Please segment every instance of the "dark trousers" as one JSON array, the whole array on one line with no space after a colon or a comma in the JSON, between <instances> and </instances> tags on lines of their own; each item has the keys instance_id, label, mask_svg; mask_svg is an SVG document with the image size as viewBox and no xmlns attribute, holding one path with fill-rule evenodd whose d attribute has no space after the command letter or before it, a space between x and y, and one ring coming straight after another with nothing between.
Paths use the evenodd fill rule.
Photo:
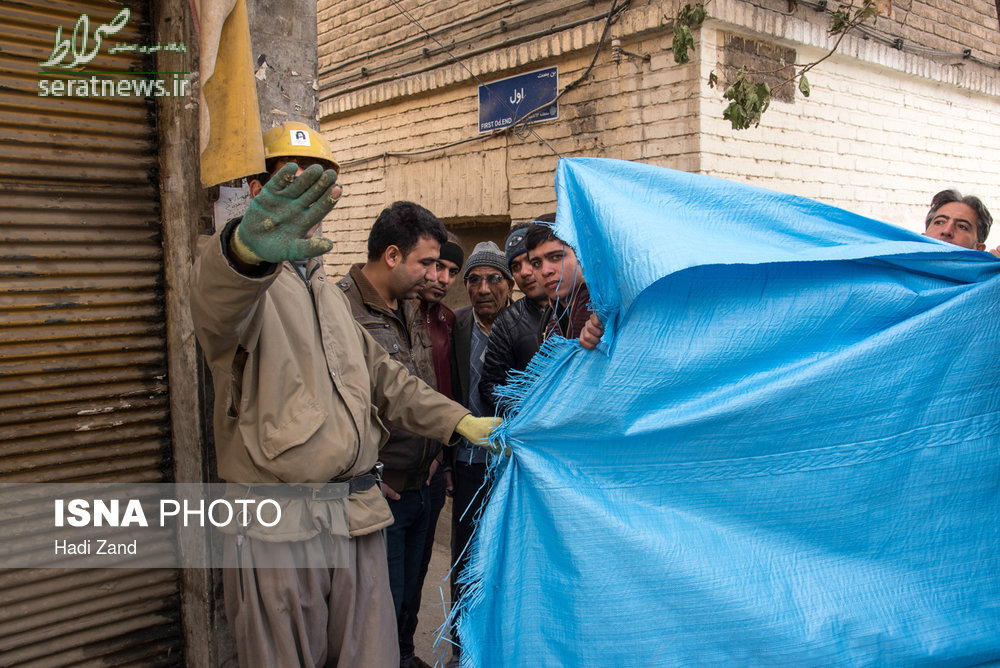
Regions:
<instances>
[{"instance_id":1,"label":"dark trousers","mask_svg":"<svg viewBox=\"0 0 1000 668\"><path fill-rule=\"evenodd\" d=\"M413 591L418 585L418 579L430 514L429 491L425 485L418 491L401 491L399 500L387 499L395 522L386 529L387 555L390 587L398 626L403 602L413 596Z\"/></svg>"},{"instance_id":2,"label":"dark trousers","mask_svg":"<svg viewBox=\"0 0 1000 668\"><path fill-rule=\"evenodd\" d=\"M426 534L423 553L416 586L409 598L404 601L398 622L398 630L400 654L403 659L413 655L415 650L413 641L418 622L418 616L421 604L422 589L428 569L433 550L434 539L439 516L445 503L446 493L446 478L440 467L431 478L430 485L426 488L429 494L430 512L428 528Z\"/></svg>"},{"instance_id":3,"label":"dark trousers","mask_svg":"<svg viewBox=\"0 0 1000 668\"><path fill-rule=\"evenodd\" d=\"M452 555L451 590L453 606L457 605L463 593L464 587L457 584L457 580L461 577L468 563L469 553L469 545L480 510L489 498L490 486L485 484L487 464L467 464L456 462L453 471L452 543L451 547ZM455 637L456 643L461 640Z\"/></svg>"}]
</instances>

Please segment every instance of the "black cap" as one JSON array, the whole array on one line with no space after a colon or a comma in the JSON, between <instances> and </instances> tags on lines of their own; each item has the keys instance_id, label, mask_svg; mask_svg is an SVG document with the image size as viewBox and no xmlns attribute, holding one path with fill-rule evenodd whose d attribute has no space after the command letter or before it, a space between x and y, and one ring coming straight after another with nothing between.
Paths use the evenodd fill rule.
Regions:
<instances>
[{"instance_id":1,"label":"black cap","mask_svg":"<svg viewBox=\"0 0 1000 668\"><path fill-rule=\"evenodd\" d=\"M526 252L525 238L528 227L522 227L511 232L508 236L505 243L505 252L508 268L516 257Z\"/></svg>"},{"instance_id":2,"label":"black cap","mask_svg":"<svg viewBox=\"0 0 1000 668\"><path fill-rule=\"evenodd\" d=\"M452 262L461 270L464 260L464 252L460 245L454 242L449 240L442 245L440 251L440 259L446 260Z\"/></svg>"},{"instance_id":3,"label":"black cap","mask_svg":"<svg viewBox=\"0 0 1000 668\"><path fill-rule=\"evenodd\" d=\"M525 240L526 235L530 226L534 223L540 223L551 224L555 222L555 213L546 213L534 219L533 223L521 223L516 226L509 234L505 243L505 252L508 268L514 259L527 251Z\"/></svg>"}]
</instances>

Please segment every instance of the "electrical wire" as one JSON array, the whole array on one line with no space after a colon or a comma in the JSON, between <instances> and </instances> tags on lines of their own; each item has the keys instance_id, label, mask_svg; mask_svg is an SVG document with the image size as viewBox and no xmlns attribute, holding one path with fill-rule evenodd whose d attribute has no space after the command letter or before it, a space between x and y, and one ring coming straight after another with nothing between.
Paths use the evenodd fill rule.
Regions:
<instances>
[{"instance_id":1,"label":"electrical wire","mask_svg":"<svg viewBox=\"0 0 1000 668\"><path fill-rule=\"evenodd\" d=\"M545 37L598 20L603 20L606 16L605 12L595 16L579 19L531 33L517 36L498 43L479 47L466 52L463 57L467 59L475 56L518 45L528 41ZM321 88L320 100L322 101L376 85L397 81L402 78L433 71L441 67L441 63L435 62L400 74L388 76L375 79L370 78L371 71L364 77L356 76L347 78L342 81L349 83L360 78L364 79L363 83L351 86L347 86L334 92L329 91L329 83ZM417 58L427 60L422 56L405 59L396 62L408 62ZM436 56L443 50L436 48L432 51ZM464 40L457 43L452 47L468 43ZM378 67L375 71L383 71L385 67Z\"/></svg>"},{"instance_id":2,"label":"electrical wire","mask_svg":"<svg viewBox=\"0 0 1000 668\"><path fill-rule=\"evenodd\" d=\"M363 68L352 74L346 74L337 79L324 81L320 86L320 91L325 91L360 80L366 81L366 85L371 85L371 76L404 65L439 55L445 49L425 49L418 53L398 58L376 66ZM544 22L562 15L572 10L593 5L592 0L579 0L573 4L536 15L470 36L450 44L452 50L470 45L482 44L484 40L500 32L512 31L527 25ZM501 43L466 53L464 57L502 47L516 44L595 20L595 16L559 25L554 25L542 31L519 36ZM342 69L348 65L364 61L373 56L412 45L424 39L424 35L419 35L367 54L359 56L324 70L324 75ZM444 26L426 32L437 34L466 25L473 22L471 18ZM435 64L403 75L407 76L439 67ZM505 9L523 4L522 2L515 5L504 5L499 9ZM386 79L374 80L378 82L397 79L398 75ZM337 93L348 92L355 89L348 88Z\"/></svg>"},{"instance_id":3,"label":"electrical wire","mask_svg":"<svg viewBox=\"0 0 1000 668\"><path fill-rule=\"evenodd\" d=\"M453 61L464 69L482 86L486 85L479 76L474 73L468 66L453 54L449 48L432 35L408 12L404 9L398 0L390 0L399 10L401 14L413 23L431 39L441 47ZM531 133L536 137L536 139L552 151L557 156L561 157L561 154L532 129ZM516 110L512 109L505 101L491 92L487 86L487 89L493 97L501 103L512 115L516 115Z\"/></svg>"},{"instance_id":4,"label":"electrical wire","mask_svg":"<svg viewBox=\"0 0 1000 668\"><path fill-rule=\"evenodd\" d=\"M862 24L854 29L867 38L874 39L898 50L905 51L929 57L942 57L959 58L981 64L996 69L1000 69L1000 62L993 62L971 54L971 49L954 52L925 47L912 43L897 35L879 29L875 27ZM799 4L817 11L824 11L829 14L834 13L828 7L826 2L816 2L812 0L797 0ZM767 8L750 1L750 4L765 10L783 14L786 13Z\"/></svg>"},{"instance_id":5,"label":"electrical wire","mask_svg":"<svg viewBox=\"0 0 1000 668\"><path fill-rule=\"evenodd\" d=\"M630 0L614 0L605 18L605 24L590 64L583 74L560 91L553 100L545 103L521 115L504 100L492 92L484 81L477 75L448 48L429 32L396 0L390 0L405 18L409 20L429 38L435 42L453 61L459 65L509 111L515 119L511 125L488 134L483 134L437 146L402 152L384 152L377 155L351 160L341 161L343 166L353 166L389 157L409 157L442 150L467 143L488 139L506 133L526 133L517 135L524 139L531 134L558 157L563 156L534 130L528 124L528 118L539 111L554 104L567 92L578 85L587 78L593 69L605 42L611 24L616 17L627 8Z\"/></svg>"},{"instance_id":6,"label":"electrical wire","mask_svg":"<svg viewBox=\"0 0 1000 668\"><path fill-rule=\"evenodd\" d=\"M443 25L432 30L435 34L466 26L486 18L497 13L514 9L526 4L535 3L539 0L519 0L493 7L451 23ZM319 72L319 78L323 76L374 57L417 43L422 37L415 36L381 48L366 52L361 55L339 62ZM330 82L322 85L321 90L334 86L337 82ZM403 61L395 61L389 65L393 66L399 64Z\"/></svg>"},{"instance_id":7,"label":"electrical wire","mask_svg":"<svg viewBox=\"0 0 1000 668\"><path fill-rule=\"evenodd\" d=\"M616 8L617 0L613 0L612 5L608 13L603 30L593 57L588 67L581 76L569 84L550 102L541 105L523 115L512 123L511 128L516 128L519 123L527 124L527 119L535 113L547 107L557 103L558 101L565 93L574 88L587 78L594 67L599 54L604 44L611 24L618 14L624 11L628 7L630 0L624 0L621 6Z\"/></svg>"},{"instance_id":8,"label":"electrical wire","mask_svg":"<svg viewBox=\"0 0 1000 668\"><path fill-rule=\"evenodd\" d=\"M444 144L417 150L400 152L385 152L371 156L341 162L345 166L353 166L388 157L408 157L434 152L477 141L488 139L506 133L512 133L524 139L531 134L557 156L562 157L550 144L528 125L528 119L536 113L556 103L568 92L584 81L590 74L604 45L610 26L621 12L628 8L630 0L613 0L605 19L605 24L590 64L581 76L565 87L551 102L547 102L517 117L510 126L487 134L483 134ZM1000 70L1000 62L989 61L974 55L968 50L953 52L930 48L907 42L903 38L870 26L860 25L854 28L866 38L870 38L902 51L906 51L928 57L941 57L960 58ZM390 0L404 17L415 25L456 63L464 69L482 86L487 85L445 45L426 29L396 0ZM811 0L797 0L802 5L818 11L832 12L825 2L815 2ZM751 0L746 0L748 4L764 10L786 15L790 13L765 7ZM512 115L516 117L516 111L491 92Z\"/></svg>"}]
</instances>

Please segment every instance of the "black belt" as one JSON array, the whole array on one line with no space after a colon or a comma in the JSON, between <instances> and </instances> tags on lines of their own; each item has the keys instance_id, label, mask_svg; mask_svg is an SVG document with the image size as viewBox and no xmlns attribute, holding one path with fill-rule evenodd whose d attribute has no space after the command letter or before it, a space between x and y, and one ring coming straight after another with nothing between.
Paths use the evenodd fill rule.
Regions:
<instances>
[{"instance_id":1,"label":"black belt","mask_svg":"<svg viewBox=\"0 0 1000 668\"><path fill-rule=\"evenodd\" d=\"M316 501L321 501L345 498L351 494L366 491L380 482L381 463L370 472L360 475L345 481L330 481L319 486L278 484L264 484L249 486L253 493L263 496L282 498L306 498Z\"/></svg>"}]
</instances>

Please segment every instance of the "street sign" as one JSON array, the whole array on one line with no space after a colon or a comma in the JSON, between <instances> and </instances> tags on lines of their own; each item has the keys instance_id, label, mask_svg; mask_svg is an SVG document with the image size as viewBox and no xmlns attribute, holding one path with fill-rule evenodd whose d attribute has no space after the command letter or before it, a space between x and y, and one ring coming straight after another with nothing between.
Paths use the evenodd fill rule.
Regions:
<instances>
[{"instance_id":1,"label":"street sign","mask_svg":"<svg viewBox=\"0 0 1000 668\"><path fill-rule=\"evenodd\" d=\"M551 67L518 75L479 86L479 132L490 132L510 126L524 115L539 107L544 107L529 117L529 123L558 118L558 106L555 101L558 88L558 67Z\"/></svg>"}]
</instances>

